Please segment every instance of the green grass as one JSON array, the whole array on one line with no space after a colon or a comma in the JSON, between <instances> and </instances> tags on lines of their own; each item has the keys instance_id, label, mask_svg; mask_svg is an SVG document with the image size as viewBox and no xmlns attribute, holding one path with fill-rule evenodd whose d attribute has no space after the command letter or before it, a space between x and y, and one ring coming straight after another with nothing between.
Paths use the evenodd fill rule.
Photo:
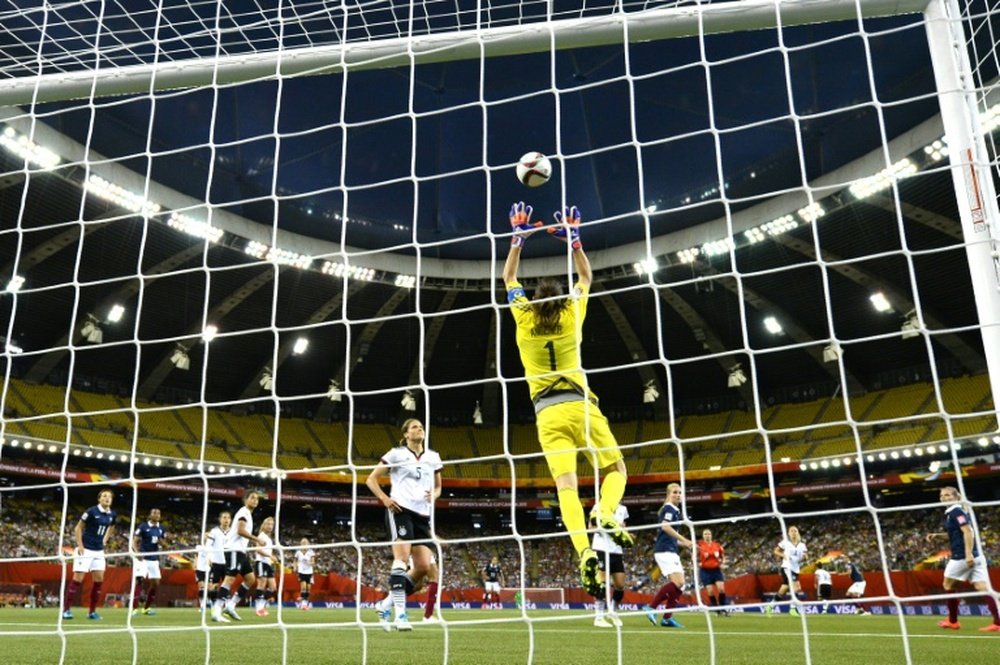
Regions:
<instances>
[{"instance_id":1,"label":"green grass","mask_svg":"<svg viewBox=\"0 0 1000 665\"><path fill-rule=\"evenodd\" d=\"M709 620L698 614L677 615L685 629L654 628L641 613L625 616L622 631L593 628L591 615L580 612L531 611L532 627L515 611L445 611L446 625L415 625L412 633L384 633L374 621L374 611L362 610L360 625L354 610L283 611L281 626L274 611L265 619L244 610L242 624L201 626L201 615L194 609L162 609L157 617L135 617L133 634L124 629L127 617L124 610L105 609L101 623L87 621L85 612L78 609L74 620L65 622L65 663L84 665L131 665L135 648L139 665L203 665L210 647L212 665L371 663L381 665L511 665L531 662L540 665L598 665L617 662L620 647L622 662L630 664L709 665L714 632L715 662L721 665L792 665L806 662L802 619L785 615L768 618L756 613ZM813 665L892 665L908 663L903 644L909 644L911 662L918 665L995 663L1000 634L978 632L989 619L964 617L962 631L943 631L936 626L939 617L906 617L908 640L904 642L898 617L824 615L807 617L809 654ZM0 656L4 665L47 665L59 662L64 640L56 631L57 610L1 609L0 614Z\"/></svg>"}]
</instances>

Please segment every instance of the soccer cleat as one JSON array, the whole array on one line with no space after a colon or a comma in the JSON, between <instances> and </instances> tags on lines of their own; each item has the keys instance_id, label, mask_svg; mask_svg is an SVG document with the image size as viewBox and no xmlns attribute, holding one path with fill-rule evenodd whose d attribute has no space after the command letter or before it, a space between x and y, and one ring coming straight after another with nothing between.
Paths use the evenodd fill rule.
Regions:
<instances>
[{"instance_id":1,"label":"soccer cleat","mask_svg":"<svg viewBox=\"0 0 1000 665\"><path fill-rule=\"evenodd\" d=\"M993 623L979 628L978 630L982 632L1000 632L1000 624Z\"/></svg>"},{"instance_id":2,"label":"soccer cleat","mask_svg":"<svg viewBox=\"0 0 1000 665\"><path fill-rule=\"evenodd\" d=\"M603 595L601 583L598 576L599 570L598 566L599 564L596 553L591 548L586 548L581 554L579 568L581 576L581 581L583 589L590 595L596 597L600 597Z\"/></svg>"},{"instance_id":3,"label":"soccer cleat","mask_svg":"<svg viewBox=\"0 0 1000 665\"><path fill-rule=\"evenodd\" d=\"M789 608L789 615L792 616L799 616L799 612L797 608L793 606Z\"/></svg>"},{"instance_id":4,"label":"soccer cleat","mask_svg":"<svg viewBox=\"0 0 1000 665\"><path fill-rule=\"evenodd\" d=\"M65 620L71 620L74 618L71 610L66 610L62 612L62 618Z\"/></svg>"},{"instance_id":5,"label":"soccer cleat","mask_svg":"<svg viewBox=\"0 0 1000 665\"><path fill-rule=\"evenodd\" d=\"M134 616L138 616L141 614L141 610L137 608L131 610L131 616L136 617Z\"/></svg>"},{"instance_id":6,"label":"soccer cleat","mask_svg":"<svg viewBox=\"0 0 1000 665\"><path fill-rule=\"evenodd\" d=\"M773 608L772 605L768 604L769 605L765 605L763 609L763 613L768 616L771 616L773 612Z\"/></svg>"},{"instance_id":7,"label":"soccer cleat","mask_svg":"<svg viewBox=\"0 0 1000 665\"><path fill-rule=\"evenodd\" d=\"M608 532L609 536L613 542L623 548L630 548L634 546L635 542L634 537L622 527L620 523L613 517L609 517L601 520L601 528Z\"/></svg>"},{"instance_id":8,"label":"soccer cleat","mask_svg":"<svg viewBox=\"0 0 1000 665\"><path fill-rule=\"evenodd\" d=\"M156 616L157 613L156 613L155 609L151 608L144 608L142 612L142 614L149 616Z\"/></svg>"},{"instance_id":9,"label":"soccer cleat","mask_svg":"<svg viewBox=\"0 0 1000 665\"><path fill-rule=\"evenodd\" d=\"M397 631L412 631L412 626L409 621L406 613L405 612L398 615L395 620L394 625Z\"/></svg>"},{"instance_id":10,"label":"soccer cleat","mask_svg":"<svg viewBox=\"0 0 1000 665\"><path fill-rule=\"evenodd\" d=\"M675 628L683 628L683 625L676 621L675 619L671 618L667 619L665 618L660 621L660 626L664 627Z\"/></svg>"},{"instance_id":11,"label":"soccer cleat","mask_svg":"<svg viewBox=\"0 0 1000 665\"><path fill-rule=\"evenodd\" d=\"M960 623L957 621L953 622L948 619L938 622L938 626L943 629L958 630L960 629Z\"/></svg>"},{"instance_id":12,"label":"soccer cleat","mask_svg":"<svg viewBox=\"0 0 1000 665\"><path fill-rule=\"evenodd\" d=\"M600 628L613 628L615 625L608 621L605 617L601 616L602 617L595 617L594 626Z\"/></svg>"},{"instance_id":13,"label":"soccer cleat","mask_svg":"<svg viewBox=\"0 0 1000 665\"><path fill-rule=\"evenodd\" d=\"M656 614L653 608L648 605L644 605L642 609L650 623L656 626L657 622Z\"/></svg>"},{"instance_id":14,"label":"soccer cleat","mask_svg":"<svg viewBox=\"0 0 1000 665\"><path fill-rule=\"evenodd\" d=\"M611 624L616 627L622 627L622 620L618 617L616 613L609 613L606 617Z\"/></svg>"},{"instance_id":15,"label":"soccer cleat","mask_svg":"<svg viewBox=\"0 0 1000 665\"><path fill-rule=\"evenodd\" d=\"M226 623L231 623L230 619L220 614L211 616L211 621L215 622Z\"/></svg>"},{"instance_id":16,"label":"soccer cleat","mask_svg":"<svg viewBox=\"0 0 1000 665\"><path fill-rule=\"evenodd\" d=\"M95 611L94 612L90 612L87 616L88 620L98 621L102 620L102 616Z\"/></svg>"},{"instance_id":17,"label":"soccer cleat","mask_svg":"<svg viewBox=\"0 0 1000 665\"><path fill-rule=\"evenodd\" d=\"M239 615L234 608L226 606L222 611L224 615L226 615L232 619L236 621L243 621Z\"/></svg>"}]
</instances>

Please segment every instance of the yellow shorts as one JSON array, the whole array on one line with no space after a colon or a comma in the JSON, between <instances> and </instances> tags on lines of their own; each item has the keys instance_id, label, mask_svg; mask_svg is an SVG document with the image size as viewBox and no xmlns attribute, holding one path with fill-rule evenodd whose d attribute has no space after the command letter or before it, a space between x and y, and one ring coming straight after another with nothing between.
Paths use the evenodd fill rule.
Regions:
<instances>
[{"instance_id":1,"label":"yellow shorts","mask_svg":"<svg viewBox=\"0 0 1000 665\"><path fill-rule=\"evenodd\" d=\"M542 410L537 416L537 428L540 444L553 478L577 471L577 453L579 449L594 448L599 468L610 466L623 458L606 419L598 407L591 403L580 400L552 405Z\"/></svg>"}]
</instances>

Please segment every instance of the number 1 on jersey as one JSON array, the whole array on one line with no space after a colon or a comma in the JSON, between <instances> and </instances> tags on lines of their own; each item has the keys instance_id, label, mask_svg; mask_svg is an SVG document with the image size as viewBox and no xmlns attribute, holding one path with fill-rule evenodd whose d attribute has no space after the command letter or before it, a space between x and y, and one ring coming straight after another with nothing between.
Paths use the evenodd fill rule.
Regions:
<instances>
[{"instance_id":1,"label":"number 1 on jersey","mask_svg":"<svg viewBox=\"0 0 1000 665\"><path fill-rule=\"evenodd\" d=\"M557 369L554 343L551 339L543 346L548 350L550 367L553 372Z\"/></svg>"}]
</instances>

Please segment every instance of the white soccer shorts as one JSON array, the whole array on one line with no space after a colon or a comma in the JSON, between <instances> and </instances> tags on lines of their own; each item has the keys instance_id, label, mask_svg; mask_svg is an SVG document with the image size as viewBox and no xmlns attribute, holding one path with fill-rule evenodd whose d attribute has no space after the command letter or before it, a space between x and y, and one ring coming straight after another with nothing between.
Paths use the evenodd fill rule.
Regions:
<instances>
[{"instance_id":1,"label":"white soccer shorts","mask_svg":"<svg viewBox=\"0 0 1000 665\"><path fill-rule=\"evenodd\" d=\"M684 570L679 555L673 552L658 552L654 554L654 558L663 576L668 576L677 573L683 574Z\"/></svg>"},{"instance_id":2,"label":"white soccer shorts","mask_svg":"<svg viewBox=\"0 0 1000 665\"><path fill-rule=\"evenodd\" d=\"M496 582L486 581L484 584L486 592L495 592L500 593L500 583Z\"/></svg>"},{"instance_id":3,"label":"white soccer shorts","mask_svg":"<svg viewBox=\"0 0 1000 665\"><path fill-rule=\"evenodd\" d=\"M965 581L970 583L985 582L988 580L988 572L986 560L983 556L975 558L973 567L967 566L965 560L957 560L953 559L949 560L944 572L944 577L956 580Z\"/></svg>"},{"instance_id":4,"label":"white soccer shorts","mask_svg":"<svg viewBox=\"0 0 1000 665\"><path fill-rule=\"evenodd\" d=\"M158 560L140 560L141 564L134 565L134 575L144 577L148 579L161 579L161 574L159 562Z\"/></svg>"},{"instance_id":5,"label":"white soccer shorts","mask_svg":"<svg viewBox=\"0 0 1000 665\"><path fill-rule=\"evenodd\" d=\"M853 582L847 590L846 594L849 596L863 596L866 588L866 581Z\"/></svg>"},{"instance_id":6,"label":"white soccer shorts","mask_svg":"<svg viewBox=\"0 0 1000 665\"><path fill-rule=\"evenodd\" d=\"M85 549L82 555L75 555L73 561L73 573L85 573L103 571L106 569L106 560L104 551L97 551Z\"/></svg>"}]
</instances>

